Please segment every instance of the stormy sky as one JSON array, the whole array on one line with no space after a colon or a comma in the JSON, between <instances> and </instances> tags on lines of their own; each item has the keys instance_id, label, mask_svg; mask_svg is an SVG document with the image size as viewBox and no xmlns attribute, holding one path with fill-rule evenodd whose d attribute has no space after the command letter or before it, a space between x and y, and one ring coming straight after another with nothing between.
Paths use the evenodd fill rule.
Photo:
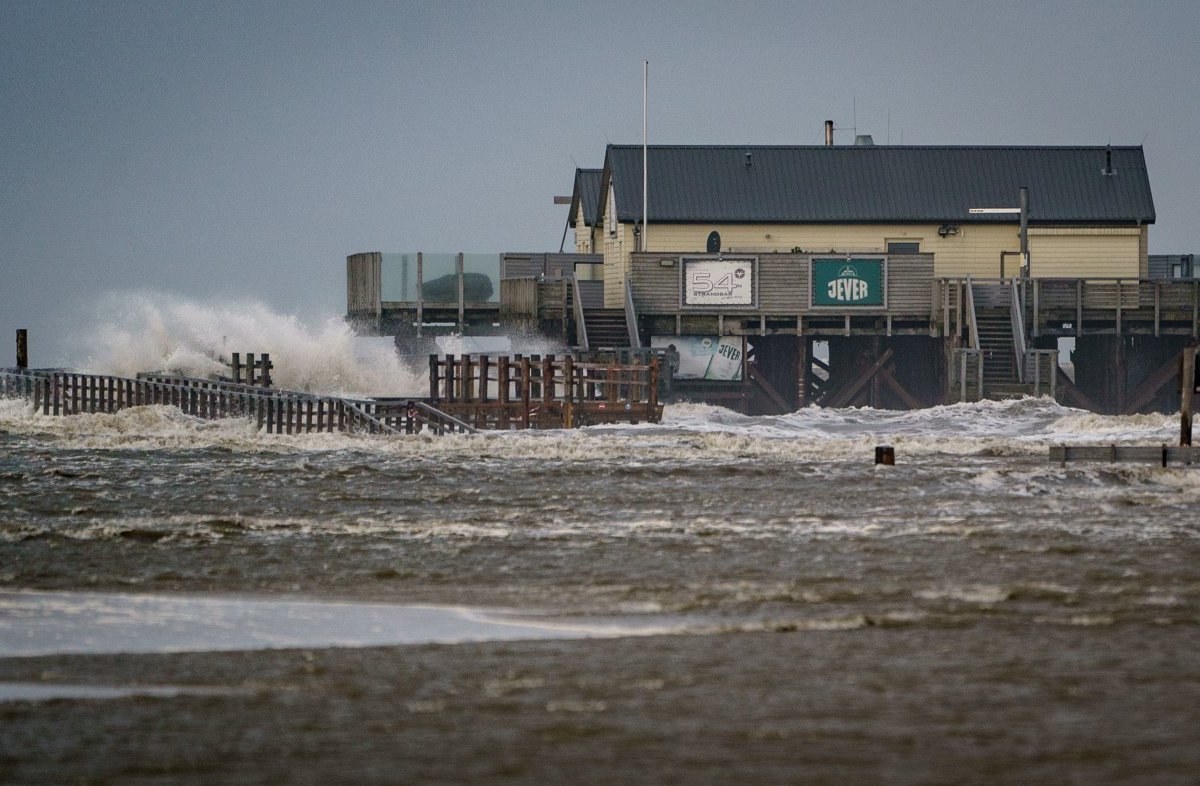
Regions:
<instances>
[{"instance_id":1,"label":"stormy sky","mask_svg":"<svg viewBox=\"0 0 1200 786\"><path fill-rule=\"evenodd\" d=\"M258 302L308 321L344 311L344 257L356 251L557 251L567 214L551 197L570 192L575 166L600 167L605 144L642 142L642 60L650 60L649 141L664 144L820 144L823 120L833 119L848 144L852 127L891 144L1144 145L1159 220L1150 233L1150 253L1200 253L1200 100L1200 2L539 3L517 2L73 2L0 0L0 365L11 364L14 329L29 328L34 366L64 364L83 356L98 307L118 322L121 293L142 292L206 302Z\"/></svg>"}]
</instances>

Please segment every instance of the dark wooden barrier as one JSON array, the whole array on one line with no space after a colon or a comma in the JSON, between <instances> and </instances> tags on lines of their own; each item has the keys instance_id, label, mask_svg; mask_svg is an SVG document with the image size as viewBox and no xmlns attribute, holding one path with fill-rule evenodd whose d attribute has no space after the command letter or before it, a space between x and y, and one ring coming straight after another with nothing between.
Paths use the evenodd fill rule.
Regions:
<instances>
[{"instance_id":1,"label":"dark wooden barrier","mask_svg":"<svg viewBox=\"0 0 1200 786\"><path fill-rule=\"evenodd\" d=\"M478 356L430 355L430 401L440 409L480 429L568 428L604 423L661 422L662 405L659 401L659 366L657 357L650 356L645 363L620 363L614 358L607 362L551 355Z\"/></svg>"},{"instance_id":2,"label":"dark wooden barrier","mask_svg":"<svg viewBox=\"0 0 1200 786\"><path fill-rule=\"evenodd\" d=\"M188 415L205 419L248 418L268 433L285 434L344 432L397 435L426 431L436 434L471 433L481 429L569 428L604 423L660 422L663 411L659 399L659 364L657 358L590 357L451 355L430 357L430 399L356 399L315 395L226 381L148 374L127 378L53 370L0 369L0 394L28 399L45 415L112 413L132 407L154 405L174 406Z\"/></svg>"},{"instance_id":3,"label":"dark wooden barrier","mask_svg":"<svg viewBox=\"0 0 1200 786\"><path fill-rule=\"evenodd\" d=\"M11 369L0 370L0 394L28 399L45 415L69 415L91 413L113 413L130 407L154 405L174 406L189 415L205 419L236 417L249 418L268 433L289 434L348 432L390 435L413 434L425 429L440 434L475 432L473 427L417 399L375 400L320 396L228 382L149 374L129 378L83 374L66 371L26 371Z\"/></svg>"}]
</instances>

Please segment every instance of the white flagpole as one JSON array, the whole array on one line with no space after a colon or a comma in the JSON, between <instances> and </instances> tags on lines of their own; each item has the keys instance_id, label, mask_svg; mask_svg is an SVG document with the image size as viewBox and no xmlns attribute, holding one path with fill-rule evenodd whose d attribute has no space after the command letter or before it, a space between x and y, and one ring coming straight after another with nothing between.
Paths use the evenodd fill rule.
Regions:
<instances>
[{"instance_id":1,"label":"white flagpole","mask_svg":"<svg viewBox=\"0 0 1200 786\"><path fill-rule=\"evenodd\" d=\"M648 157L647 134L647 107L648 85L648 60L644 60L643 102L643 217L641 235L641 250L645 252L648 248L647 242L648 238Z\"/></svg>"}]
</instances>

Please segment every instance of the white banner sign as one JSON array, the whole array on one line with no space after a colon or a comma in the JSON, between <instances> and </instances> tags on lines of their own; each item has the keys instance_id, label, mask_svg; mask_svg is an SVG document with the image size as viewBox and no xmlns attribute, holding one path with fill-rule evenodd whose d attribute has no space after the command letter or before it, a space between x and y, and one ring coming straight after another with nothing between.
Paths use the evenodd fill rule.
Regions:
<instances>
[{"instance_id":1,"label":"white banner sign","mask_svg":"<svg viewBox=\"0 0 1200 786\"><path fill-rule=\"evenodd\" d=\"M651 347L667 349L666 360L672 363L673 376L678 379L701 379L731 381L740 381L742 377L742 363L744 354L744 341L743 337L691 336L651 336Z\"/></svg>"},{"instance_id":2,"label":"white banner sign","mask_svg":"<svg viewBox=\"0 0 1200 786\"><path fill-rule=\"evenodd\" d=\"M684 259L684 305L754 305L753 280L753 260L747 259Z\"/></svg>"}]
</instances>

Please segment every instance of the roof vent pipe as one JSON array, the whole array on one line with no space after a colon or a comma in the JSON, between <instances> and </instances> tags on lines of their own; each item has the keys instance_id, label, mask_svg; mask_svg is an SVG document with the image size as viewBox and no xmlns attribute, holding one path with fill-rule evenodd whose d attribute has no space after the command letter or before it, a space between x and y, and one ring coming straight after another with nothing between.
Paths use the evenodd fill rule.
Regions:
<instances>
[{"instance_id":1,"label":"roof vent pipe","mask_svg":"<svg viewBox=\"0 0 1200 786\"><path fill-rule=\"evenodd\" d=\"M825 146L833 146L833 140L834 122L831 120L825 120Z\"/></svg>"},{"instance_id":2,"label":"roof vent pipe","mask_svg":"<svg viewBox=\"0 0 1200 786\"><path fill-rule=\"evenodd\" d=\"M864 134L862 135L856 135L854 145L869 146L874 145L873 138L870 134Z\"/></svg>"},{"instance_id":3,"label":"roof vent pipe","mask_svg":"<svg viewBox=\"0 0 1200 786\"><path fill-rule=\"evenodd\" d=\"M1112 150L1111 146L1106 146L1106 157L1105 166L1102 171L1102 175L1109 176L1116 175L1112 165Z\"/></svg>"}]
</instances>

